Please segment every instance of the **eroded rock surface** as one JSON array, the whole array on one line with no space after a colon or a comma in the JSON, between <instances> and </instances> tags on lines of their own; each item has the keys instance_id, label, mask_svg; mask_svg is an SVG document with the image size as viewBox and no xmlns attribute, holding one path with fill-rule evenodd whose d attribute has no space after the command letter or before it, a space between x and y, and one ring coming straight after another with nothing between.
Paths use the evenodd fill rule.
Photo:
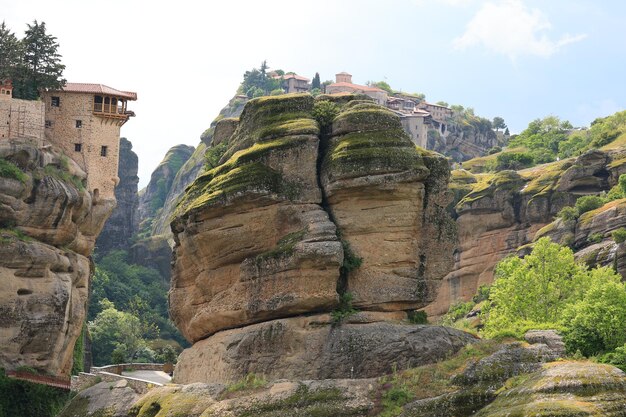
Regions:
<instances>
[{"instance_id":1,"label":"eroded rock surface","mask_svg":"<svg viewBox=\"0 0 626 417\"><path fill-rule=\"evenodd\" d=\"M218 165L199 176L180 202L172 226L175 242L170 309L173 320L194 346L183 355L176 372L181 381L233 381L255 368L274 377L318 377L326 372L337 378L351 375L333 359L331 367L323 368L323 350L334 343L343 344L342 331L335 332L327 319L317 328L300 315L333 311L348 302L351 308L391 313L389 317L406 318L406 312L422 307L434 299L444 268L451 266L455 227L445 210L449 202L447 187L449 168L443 156L417 149L403 131L398 116L362 97L346 96L340 98L322 97L337 113L331 124L320 127L313 115L317 113L315 100L307 94L255 99L247 104L231 135L235 122L218 122L219 144L226 150ZM238 345L275 326L285 329L283 335L293 360L281 360L277 346L262 343L255 355L273 361L272 368L262 362L249 366ZM354 323L354 336L365 346L386 346L405 331L370 330L378 325ZM416 342L403 339L398 357L429 355L411 348ZM390 367L390 357L372 371L356 367L355 376L372 376ZM192 365L211 350L214 362L200 366ZM231 347L224 350L225 338L233 338ZM452 352L464 343L450 343ZM314 342L306 343L302 335L309 335ZM307 361L321 364L315 371ZM227 133L220 134L222 124Z\"/></svg>"},{"instance_id":2,"label":"eroded rock surface","mask_svg":"<svg viewBox=\"0 0 626 417\"><path fill-rule=\"evenodd\" d=\"M115 200L94 199L81 185L85 174L54 152L35 149L25 145L0 148L0 156L15 162L22 167L24 179L0 178L0 278L3 284L0 293L0 366L9 370L27 366L58 376L68 375L72 364L72 352L85 320L88 282L91 266L88 257L93 249L96 238L115 205Z\"/></svg>"}]
</instances>

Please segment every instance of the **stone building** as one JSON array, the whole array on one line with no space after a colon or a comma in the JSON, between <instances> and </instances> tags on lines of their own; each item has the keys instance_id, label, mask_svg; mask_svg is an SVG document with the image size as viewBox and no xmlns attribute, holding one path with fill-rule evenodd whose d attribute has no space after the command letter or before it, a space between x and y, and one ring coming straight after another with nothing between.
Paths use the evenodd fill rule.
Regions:
<instances>
[{"instance_id":1,"label":"stone building","mask_svg":"<svg viewBox=\"0 0 626 417\"><path fill-rule=\"evenodd\" d=\"M282 79L282 87L286 93L300 93L309 91L311 87L309 79L305 77L292 73L276 77Z\"/></svg>"},{"instance_id":2,"label":"stone building","mask_svg":"<svg viewBox=\"0 0 626 417\"><path fill-rule=\"evenodd\" d=\"M352 75L345 72L336 74L336 82L332 84L327 85L325 91L327 94L348 93L362 93L372 98L377 104L385 106L388 99L388 95L386 91L376 87L365 86L352 83Z\"/></svg>"},{"instance_id":3,"label":"stone building","mask_svg":"<svg viewBox=\"0 0 626 417\"><path fill-rule=\"evenodd\" d=\"M51 144L77 163L87 174L87 188L93 195L96 202L98 198L114 199L114 188L119 180L117 175L118 169L120 128L134 113L127 108L128 101L137 99L137 93L117 90L100 84L68 83L60 90L50 90L41 92L41 100L23 100L12 98L12 89L10 81L2 80L0 91L0 141L27 141L39 147Z\"/></svg>"}]
</instances>

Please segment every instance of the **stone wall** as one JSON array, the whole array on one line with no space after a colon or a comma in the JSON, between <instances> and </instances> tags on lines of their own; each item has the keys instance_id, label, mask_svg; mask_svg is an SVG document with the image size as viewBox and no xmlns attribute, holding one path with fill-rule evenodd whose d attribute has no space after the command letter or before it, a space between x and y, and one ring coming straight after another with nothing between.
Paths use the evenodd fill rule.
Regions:
<instances>
[{"instance_id":1,"label":"stone wall","mask_svg":"<svg viewBox=\"0 0 626 417\"><path fill-rule=\"evenodd\" d=\"M19 138L28 138L33 139L33 145L39 147L43 146L44 132L44 104L40 101L31 101L18 99L0 100L0 141Z\"/></svg>"}]
</instances>

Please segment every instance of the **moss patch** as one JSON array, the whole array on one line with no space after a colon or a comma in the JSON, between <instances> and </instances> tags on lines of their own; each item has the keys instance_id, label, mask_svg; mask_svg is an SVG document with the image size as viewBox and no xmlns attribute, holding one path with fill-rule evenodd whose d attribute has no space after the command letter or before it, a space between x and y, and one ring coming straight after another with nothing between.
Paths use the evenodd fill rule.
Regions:
<instances>
[{"instance_id":1,"label":"moss patch","mask_svg":"<svg viewBox=\"0 0 626 417\"><path fill-rule=\"evenodd\" d=\"M472 188L472 191L463 198L457 205L457 209L460 209L463 205L472 203L483 198L489 197L493 197L497 191L503 191L513 192L522 188L524 181L522 177L515 171L501 171L491 175L486 175L476 176L477 182Z\"/></svg>"},{"instance_id":2,"label":"moss patch","mask_svg":"<svg viewBox=\"0 0 626 417\"><path fill-rule=\"evenodd\" d=\"M274 248L269 251L260 254L256 256L255 261L258 263L271 259L276 259L291 256L294 252L296 244L302 240L306 233L306 229L293 232L286 235L279 240Z\"/></svg>"}]
</instances>

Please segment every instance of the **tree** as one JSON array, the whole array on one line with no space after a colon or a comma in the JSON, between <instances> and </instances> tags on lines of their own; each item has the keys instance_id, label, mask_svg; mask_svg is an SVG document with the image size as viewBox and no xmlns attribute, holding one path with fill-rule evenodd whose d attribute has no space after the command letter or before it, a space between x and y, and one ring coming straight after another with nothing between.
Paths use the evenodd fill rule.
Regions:
<instances>
[{"instance_id":1,"label":"tree","mask_svg":"<svg viewBox=\"0 0 626 417\"><path fill-rule=\"evenodd\" d=\"M576 263L572 250L551 242L549 238L542 238L536 242L532 252L524 258L512 257L507 258L498 264L495 271L495 280L490 291L490 305L485 325L486 334L492 334L506 330L521 333L528 327L559 323L564 306L580 299L589 285L589 275L584 266Z\"/></svg>"},{"instance_id":2,"label":"tree","mask_svg":"<svg viewBox=\"0 0 626 417\"><path fill-rule=\"evenodd\" d=\"M392 88L390 86L387 82L383 81L374 82L372 81L368 81L366 85L376 87L386 91L387 93L392 94L393 92Z\"/></svg>"},{"instance_id":3,"label":"tree","mask_svg":"<svg viewBox=\"0 0 626 417\"><path fill-rule=\"evenodd\" d=\"M438 101L436 104L440 106L448 107L449 104L447 102L443 101Z\"/></svg>"},{"instance_id":4,"label":"tree","mask_svg":"<svg viewBox=\"0 0 626 417\"><path fill-rule=\"evenodd\" d=\"M497 131L500 129L504 129L508 126L505 123L503 118L499 117L494 117L492 124L493 124L493 128Z\"/></svg>"},{"instance_id":5,"label":"tree","mask_svg":"<svg viewBox=\"0 0 626 417\"><path fill-rule=\"evenodd\" d=\"M311 89L321 89L321 84L320 77L318 72L316 72L311 84Z\"/></svg>"},{"instance_id":6,"label":"tree","mask_svg":"<svg viewBox=\"0 0 626 417\"><path fill-rule=\"evenodd\" d=\"M63 87L66 81L61 77L66 66L61 63L61 56L58 52L59 45L55 37L46 33L46 29L45 22L38 23L35 19L32 25L28 25L24 38L21 42L23 49L23 65L18 70L14 80L14 96L19 98L28 99L36 99L39 95L39 91L43 89L58 89Z\"/></svg>"},{"instance_id":7,"label":"tree","mask_svg":"<svg viewBox=\"0 0 626 417\"><path fill-rule=\"evenodd\" d=\"M510 132L508 127L505 128L504 136L510 136Z\"/></svg>"},{"instance_id":8,"label":"tree","mask_svg":"<svg viewBox=\"0 0 626 417\"><path fill-rule=\"evenodd\" d=\"M7 78L14 79L17 71L17 70L21 64L22 48L20 41L17 38L6 26L4 20L0 26L0 81Z\"/></svg>"}]
</instances>

